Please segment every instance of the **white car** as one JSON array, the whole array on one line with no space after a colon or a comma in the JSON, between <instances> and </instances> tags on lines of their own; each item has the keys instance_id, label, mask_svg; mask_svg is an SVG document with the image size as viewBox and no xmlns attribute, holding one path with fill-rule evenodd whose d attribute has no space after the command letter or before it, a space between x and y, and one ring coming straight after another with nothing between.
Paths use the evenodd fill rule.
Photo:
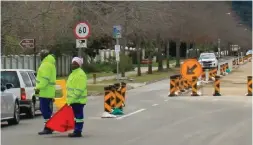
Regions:
<instances>
[{"instance_id":1,"label":"white car","mask_svg":"<svg viewBox=\"0 0 253 145\"><path fill-rule=\"evenodd\" d=\"M216 57L215 53L201 53L199 58L198 60L200 64L201 64L203 69L208 69L217 68L218 66L218 59Z\"/></svg>"},{"instance_id":2,"label":"white car","mask_svg":"<svg viewBox=\"0 0 253 145\"><path fill-rule=\"evenodd\" d=\"M1 121L7 121L9 125L19 124L20 118L20 109L19 98L10 92L8 90L9 86L10 88L10 84L8 84L8 82L6 86L1 83Z\"/></svg>"},{"instance_id":3,"label":"white car","mask_svg":"<svg viewBox=\"0 0 253 145\"><path fill-rule=\"evenodd\" d=\"M8 83L9 86L8 91L12 93L19 98L20 102L20 112L21 114L24 113L30 118L34 118L35 116L35 111L39 110L39 98L34 95L35 94L35 90L34 90L36 83L36 75L35 71L27 69L1 69L1 78L2 82L4 82ZM6 84L2 84L5 86L6 86Z\"/></svg>"}]
</instances>

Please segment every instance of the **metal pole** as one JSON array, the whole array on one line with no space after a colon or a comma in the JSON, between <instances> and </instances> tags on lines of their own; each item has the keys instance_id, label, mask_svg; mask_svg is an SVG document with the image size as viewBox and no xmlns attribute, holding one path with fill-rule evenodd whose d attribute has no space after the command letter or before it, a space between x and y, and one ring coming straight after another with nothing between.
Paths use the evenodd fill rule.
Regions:
<instances>
[{"instance_id":1,"label":"metal pole","mask_svg":"<svg viewBox=\"0 0 253 145\"><path fill-rule=\"evenodd\" d=\"M34 51L33 49L34 53L34 71L36 71L36 42L34 38Z\"/></svg>"},{"instance_id":2,"label":"metal pole","mask_svg":"<svg viewBox=\"0 0 253 145\"><path fill-rule=\"evenodd\" d=\"M220 44L220 39L218 39L218 53L219 59L221 57Z\"/></svg>"}]
</instances>

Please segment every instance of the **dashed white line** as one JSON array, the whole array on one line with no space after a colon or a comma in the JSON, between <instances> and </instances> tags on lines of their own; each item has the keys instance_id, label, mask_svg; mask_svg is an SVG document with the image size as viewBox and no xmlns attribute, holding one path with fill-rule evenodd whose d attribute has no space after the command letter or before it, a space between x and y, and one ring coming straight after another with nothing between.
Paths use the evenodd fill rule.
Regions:
<instances>
[{"instance_id":1,"label":"dashed white line","mask_svg":"<svg viewBox=\"0 0 253 145\"><path fill-rule=\"evenodd\" d=\"M151 106L156 106L160 104L154 104Z\"/></svg>"},{"instance_id":2,"label":"dashed white line","mask_svg":"<svg viewBox=\"0 0 253 145\"><path fill-rule=\"evenodd\" d=\"M167 102L169 100L167 99L163 101Z\"/></svg>"},{"instance_id":3,"label":"dashed white line","mask_svg":"<svg viewBox=\"0 0 253 145\"><path fill-rule=\"evenodd\" d=\"M124 115L120 117L115 118L118 120L119 120L132 115L139 113L146 110L147 109L144 108L140 109L131 113Z\"/></svg>"}]
</instances>

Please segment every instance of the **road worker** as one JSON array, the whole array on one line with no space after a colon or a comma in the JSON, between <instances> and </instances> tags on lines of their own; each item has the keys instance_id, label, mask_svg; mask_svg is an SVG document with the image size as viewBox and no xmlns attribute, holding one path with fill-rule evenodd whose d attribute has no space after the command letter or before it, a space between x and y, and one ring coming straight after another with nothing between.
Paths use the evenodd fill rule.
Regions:
<instances>
[{"instance_id":1,"label":"road worker","mask_svg":"<svg viewBox=\"0 0 253 145\"><path fill-rule=\"evenodd\" d=\"M35 94L37 94L39 98L40 104L40 110L45 121L44 120L45 125L47 121L51 118L53 111L53 102L55 95L55 88L56 74L55 59L54 55L49 52L50 51L43 49L40 53L41 61L42 61L40 66L37 72L36 81ZM53 130L50 129L44 126L44 129L37 134L41 135L48 134L52 134Z\"/></svg>"},{"instance_id":2,"label":"road worker","mask_svg":"<svg viewBox=\"0 0 253 145\"><path fill-rule=\"evenodd\" d=\"M67 104L71 106L73 110L75 119L75 125L74 132L69 134L68 136L71 137L80 137L82 136L83 122L83 117L84 119L83 112L84 106L86 105L87 101L87 78L86 74L81 68L83 62L82 58L76 57L75 56L72 60L72 64L71 69L72 67L72 72L69 76L67 82Z\"/></svg>"}]
</instances>

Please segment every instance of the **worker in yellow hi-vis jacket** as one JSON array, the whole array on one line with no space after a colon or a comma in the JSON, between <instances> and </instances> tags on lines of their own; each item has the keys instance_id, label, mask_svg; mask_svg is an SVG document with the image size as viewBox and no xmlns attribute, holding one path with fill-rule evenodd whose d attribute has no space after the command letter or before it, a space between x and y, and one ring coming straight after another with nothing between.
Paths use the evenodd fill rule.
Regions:
<instances>
[{"instance_id":1,"label":"worker in yellow hi-vis jacket","mask_svg":"<svg viewBox=\"0 0 253 145\"><path fill-rule=\"evenodd\" d=\"M55 86L56 76L55 57L47 50L42 50L40 53L41 59L42 61L40 66L37 72L36 81L35 94L38 95L39 95L40 105L40 110L42 113L43 118L45 119L45 123L51 118L53 110L52 106L51 108L55 95ZM52 134L53 130L50 129L46 127L44 127L44 129L40 132L37 134L41 135L48 134Z\"/></svg>"},{"instance_id":2,"label":"worker in yellow hi-vis jacket","mask_svg":"<svg viewBox=\"0 0 253 145\"><path fill-rule=\"evenodd\" d=\"M87 101L87 78L86 74L81 68L83 62L82 58L76 57L75 56L72 60L72 72L69 76L67 82L67 104L71 106L73 110L75 118L75 127L74 132L69 134L68 136L71 137L80 137L82 136L83 122L84 117L83 112L84 106L86 105Z\"/></svg>"}]
</instances>

